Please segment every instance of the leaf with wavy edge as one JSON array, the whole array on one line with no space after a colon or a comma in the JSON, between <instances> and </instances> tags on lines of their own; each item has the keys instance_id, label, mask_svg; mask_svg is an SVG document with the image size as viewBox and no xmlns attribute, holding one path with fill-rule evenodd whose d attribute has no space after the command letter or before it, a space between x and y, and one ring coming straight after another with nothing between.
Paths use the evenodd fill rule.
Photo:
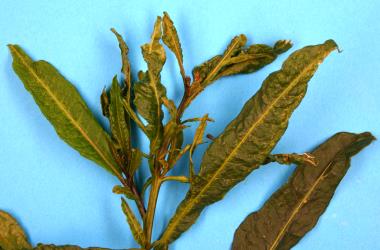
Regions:
<instances>
[{"instance_id":1,"label":"leaf with wavy edge","mask_svg":"<svg viewBox=\"0 0 380 250\"><path fill-rule=\"evenodd\" d=\"M154 152L161 144L163 133L163 126L162 122L163 118L162 103L162 98L166 96L166 88L161 84L160 73L166 60L165 50L160 43L160 40L162 35L161 18L157 17L151 39L150 43L144 44L142 47L142 54L148 66L148 71L144 73L140 73L140 79L138 83L134 85L135 95L134 103L138 111L148 123L146 127L147 134L151 142L151 151Z\"/></svg>"},{"instance_id":2,"label":"leaf with wavy edge","mask_svg":"<svg viewBox=\"0 0 380 250\"><path fill-rule=\"evenodd\" d=\"M113 138L117 143L117 144L122 150L125 156L131 156L130 149L130 124L128 123L129 119L126 112L124 108L122 97L122 91L116 76L113 78L112 85L110 91L109 117L110 125Z\"/></svg>"},{"instance_id":3,"label":"leaf with wavy edge","mask_svg":"<svg viewBox=\"0 0 380 250\"><path fill-rule=\"evenodd\" d=\"M127 218L128 223L130 226L131 231L136 241L137 242L142 246L146 245L145 244L145 237L143 231L137 219L134 215L132 211L129 207L125 200L122 197L122 209Z\"/></svg>"},{"instance_id":4,"label":"leaf with wavy edge","mask_svg":"<svg viewBox=\"0 0 380 250\"><path fill-rule=\"evenodd\" d=\"M315 226L319 218L327 207L334 194L335 190L347 171L350 165L350 158L372 142L374 138L369 132L359 134L347 133L338 133L322 144L315 150L311 154L317 159L318 164L313 167L303 165L299 165L286 184L272 195L260 210L251 214L244 220L235 233L232 249L237 250L255 249L260 250L290 249L308 232Z\"/></svg>"},{"instance_id":5,"label":"leaf with wavy edge","mask_svg":"<svg viewBox=\"0 0 380 250\"><path fill-rule=\"evenodd\" d=\"M0 210L0 249L9 250L28 250L33 248L28 241L26 234L16 220L8 213L4 211Z\"/></svg>"},{"instance_id":6,"label":"leaf with wavy edge","mask_svg":"<svg viewBox=\"0 0 380 250\"><path fill-rule=\"evenodd\" d=\"M75 149L83 156L95 162L115 175L119 175L119 171L113 159L107 142L108 136L98 123L74 86L61 75L52 65L45 61L34 61L17 45L8 45L13 57L13 68L23 83L25 87L32 95L42 112L54 127L59 137Z\"/></svg>"},{"instance_id":7,"label":"leaf with wavy edge","mask_svg":"<svg viewBox=\"0 0 380 250\"><path fill-rule=\"evenodd\" d=\"M186 196L177 209L175 215L170 221L159 241L155 243L157 249L175 240L194 223L206 206L222 199L226 192L246 177L250 173L261 165L286 130L289 119L294 109L298 106L306 92L307 84L325 57L338 47L333 40L328 40L324 44L306 47L291 54L280 70L269 75L264 82L260 90L246 103L238 116L231 122L220 136L214 140L205 153L201 165L201 171L194 179Z\"/></svg>"}]
</instances>

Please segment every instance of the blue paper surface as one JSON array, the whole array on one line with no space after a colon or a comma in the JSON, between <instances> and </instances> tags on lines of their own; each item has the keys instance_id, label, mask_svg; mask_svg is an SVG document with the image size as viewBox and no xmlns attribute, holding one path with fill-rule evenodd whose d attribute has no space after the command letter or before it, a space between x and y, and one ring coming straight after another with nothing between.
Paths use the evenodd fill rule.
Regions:
<instances>
[{"instance_id":1,"label":"blue paper surface","mask_svg":"<svg viewBox=\"0 0 380 250\"><path fill-rule=\"evenodd\" d=\"M279 153L296 152L300 153L310 150L336 132L343 131L357 132L370 131L376 136L380 137L380 24L379 20L380 0L318 1L252 1L244 0L172 1L90 0L86 1L12 0L0 0L0 208L13 214L26 230L32 243L76 244L83 247L96 246L118 249L136 246L120 208L120 198L111 191L117 180L95 164L85 159L59 139L11 68L11 59L6 43L18 43L35 59L44 59L56 66L78 89L104 127L108 124L101 114L99 96L104 86L109 86L113 76L120 73L119 47L109 28L114 27L125 37L130 49L130 58L134 74L147 67L141 57L139 45L148 42L155 17L168 10L178 30L182 44L186 71L190 74L192 68L207 59L222 52L232 37L240 33L246 34L250 43L272 44L279 39L291 39L295 45L291 52L306 45L321 43L330 38L335 39L343 53L331 53L310 83L307 95L292 117L287 131L273 152ZM380 167L379 143L375 142L352 159L352 167L338 188L332 202L312 232L308 233L294 249L301 250L333 249L337 250L380 249ZM224 200L205 209L195 225L171 246L173 250L200 249L229 249L235 229L249 213L259 208L263 203L290 175L294 168L271 164L254 172L244 181L227 194ZM267 75L280 67L288 52L273 63L255 74L222 79L204 91L185 113L185 117L201 116L206 112L217 121L208 126L207 132L216 136L236 116L247 99L253 95ZM160 194L155 221L154 238L161 233L187 189L185 184L165 183ZM178 103L182 93L182 84L174 56L169 55L162 79L168 90L168 96ZM202 145L194 156L198 166L207 145ZM174 173L185 174L185 160ZM146 150L148 141L140 136L139 144ZM142 182L147 175L147 168L145 163L145 172L137 177ZM190 140L195 128L188 129L186 140Z\"/></svg>"}]
</instances>

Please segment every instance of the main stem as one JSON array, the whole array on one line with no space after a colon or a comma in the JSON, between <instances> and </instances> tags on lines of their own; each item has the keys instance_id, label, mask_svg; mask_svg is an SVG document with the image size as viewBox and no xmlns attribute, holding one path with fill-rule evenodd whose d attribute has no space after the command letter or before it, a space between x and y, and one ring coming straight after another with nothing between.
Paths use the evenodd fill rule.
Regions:
<instances>
[{"instance_id":1,"label":"main stem","mask_svg":"<svg viewBox=\"0 0 380 250\"><path fill-rule=\"evenodd\" d=\"M153 176L150 194L149 198L147 211L146 216L144 222L144 233L146 237L146 245L147 243L146 249L150 249L151 248L150 244L152 236L153 223L154 219L155 212L159 191L162 181L161 177L158 175L154 176Z\"/></svg>"}]
</instances>

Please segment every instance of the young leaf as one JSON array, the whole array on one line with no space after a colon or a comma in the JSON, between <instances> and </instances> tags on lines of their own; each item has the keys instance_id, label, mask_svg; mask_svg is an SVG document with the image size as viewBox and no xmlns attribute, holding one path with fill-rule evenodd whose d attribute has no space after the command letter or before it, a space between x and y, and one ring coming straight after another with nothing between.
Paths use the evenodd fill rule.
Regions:
<instances>
[{"instance_id":1,"label":"young leaf","mask_svg":"<svg viewBox=\"0 0 380 250\"><path fill-rule=\"evenodd\" d=\"M122 99L122 91L116 76L113 79L110 94L109 117L112 135L126 156L130 156L130 129L129 118L126 113L124 107Z\"/></svg>"},{"instance_id":2,"label":"young leaf","mask_svg":"<svg viewBox=\"0 0 380 250\"><path fill-rule=\"evenodd\" d=\"M251 172L262 164L270 152L286 130L289 119L294 109L298 106L306 92L307 84L325 57L338 47L333 40L328 40L323 44L306 47L293 53L284 63L280 70L269 75L258 92L246 103L238 116L231 122L220 136L214 140L205 153L201 165L201 171L191 184L190 189L171 220L156 246L165 245L172 242L193 224L206 206L222 199L226 192L242 180Z\"/></svg>"},{"instance_id":3,"label":"young leaf","mask_svg":"<svg viewBox=\"0 0 380 250\"><path fill-rule=\"evenodd\" d=\"M142 246L144 246L146 241L145 238L143 231L137 219L134 215L132 211L129 207L125 200L122 197L122 209L127 218L128 223L130 226L131 231L136 241Z\"/></svg>"},{"instance_id":4,"label":"young leaf","mask_svg":"<svg viewBox=\"0 0 380 250\"><path fill-rule=\"evenodd\" d=\"M28 250L33 248L28 241L25 233L16 220L9 214L4 211L0 211L0 249L9 250Z\"/></svg>"},{"instance_id":5,"label":"young leaf","mask_svg":"<svg viewBox=\"0 0 380 250\"><path fill-rule=\"evenodd\" d=\"M135 97L134 102L137 110L148 123L146 128L147 134L151 142L151 150L154 151L159 147L162 141L163 131L162 118L163 120L162 102L162 98L166 96L166 88L161 84L160 73L165 62L166 58L165 52L163 47L159 42L162 36L161 23L161 19L159 16L154 26L154 28L151 39L151 42L142 46L142 54L148 66L148 71L141 74L141 78L138 83L134 85L135 93Z\"/></svg>"},{"instance_id":6,"label":"young leaf","mask_svg":"<svg viewBox=\"0 0 380 250\"><path fill-rule=\"evenodd\" d=\"M108 117L109 117L109 105L110 103L108 95L106 89L104 88L100 97L102 112L103 116Z\"/></svg>"},{"instance_id":7,"label":"young leaf","mask_svg":"<svg viewBox=\"0 0 380 250\"><path fill-rule=\"evenodd\" d=\"M254 249L261 250L290 249L308 232L315 226L319 218L327 207L334 194L335 190L347 171L350 165L350 158L372 142L374 138L369 132L360 134L346 133L338 133L317 148L312 153L318 161L317 167L309 167L302 165L298 166L288 182L269 199L259 211L253 213L246 218L235 232L234 240L232 249L237 250Z\"/></svg>"},{"instance_id":8,"label":"young leaf","mask_svg":"<svg viewBox=\"0 0 380 250\"><path fill-rule=\"evenodd\" d=\"M107 140L108 136L98 123L74 86L63 77L52 65L45 61L34 61L17 45L8 45L13 57L13 66L14 70L22 81L25 87L31 94L43 113L54 127L58 135L67 143L85 157L97 163L102 166L113 174L118 175L120 171L117 168L109 148Z\"/></svg>"},{"instance_id":9,"label":"young leaf","mask_svg":"<svg viewBox=\"0 0 380 250\"><path fill-rule=\"evenodd\" d=\"M185 81L186 74L184 70L183 63L183 57L182 50L179 38L175 27L167 12L164 12L163 23L163 41L168 48L174 53L178 62L179 68L180 66L180 71L184 81Z\"/></svg>"},{"instance_id":10,"label":"young leaf","mask_svg":"<svg viewBox=\"0 0 380 250\"><path fill-rule=\"evenodd\" d=\"M134 148L133 150L132 148L132 157L129 170L129 173L132 177L134 174L141 164L142 159L143 155L143 151L142 153L138 148Z\"/></svg>"},{"instance_id":11,"label":"young leaf","mask_svg":"<svg viewBox=\"0 0 380 250\"><path fill-rule=\"evenodd\" d=\"M119 47L121 52L122 61L122 65L121 72L124 74L126 86L127 88L128 103L129 103L129 99L131 86L131 82L130 63L128 59L128 55L129 49L127 45L120 34L113 28L111 30L115 35L119 43Z\"/></svg>"},{"instance_id":12,"label":"young leaf","mask_svg":"<svg viewBox=\"0 0 380 250\"><path fill-rule=\"evenodd\" d=\"M127 187L119 186L121 185L116 185L115 187L114 185L112 192L116 194L124 195L129 199L134 200L138 199L137 198L133 192Z\"/></svg>"}]
</instances>

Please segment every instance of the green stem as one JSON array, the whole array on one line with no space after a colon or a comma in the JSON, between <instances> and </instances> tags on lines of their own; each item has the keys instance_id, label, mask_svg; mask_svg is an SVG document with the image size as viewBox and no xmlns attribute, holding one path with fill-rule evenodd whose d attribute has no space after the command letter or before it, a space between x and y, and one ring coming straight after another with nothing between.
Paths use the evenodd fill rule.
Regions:
<instances>
[{"instance_id":1,"label":"green stem","mask_svg":"<svg viewBox=\"0 0 380 250\"><path fill-rule=\"evenodd\" d=\"M148 245L147 244L146 249L150 249L150 241L151 243L153 224L156 206L157 201L160 187L162 182L162 179L158 176L153 176L151 189L149 198L147 211L146 216L144 222L144 233L146 237L146 241Z\"/></svg>"}]
</instances>

